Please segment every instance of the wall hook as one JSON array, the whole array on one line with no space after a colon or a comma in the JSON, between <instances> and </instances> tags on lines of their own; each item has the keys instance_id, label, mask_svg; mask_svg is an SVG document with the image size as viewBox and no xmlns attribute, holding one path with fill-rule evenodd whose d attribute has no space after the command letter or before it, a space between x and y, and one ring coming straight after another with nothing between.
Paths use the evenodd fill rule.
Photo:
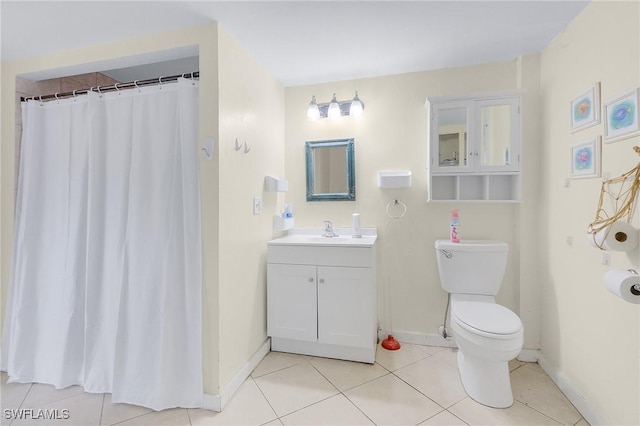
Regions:
<instances>
[{"instance_id":1,"label":"wall hook","mask_svg":"<svg viewBox=\"0 0 640 426\"><path fill-rule=\"evenodd\" d=\"M251 149L248 145L246 141L244 143L244 153L247 154Z\"/></svg>"},{"instance_id":2,"label":"wall hook","mask_svg":"<svg viewBox=\"0 0 640 426\"><path fill-rule=\"evenodd\" d=\"M213 138L209 137L204 139L203 146L201 149L203 152L207 160L211 160L213 158L214 150L214 142Z\"/></svg>"},{"instance_id":3,"label":"wall hook","mask_svg":"<svg viewBox=\"0 0 640 426\"><path fill-rule=\"evenodd\" d=\"M235 151L240 151L238 150L242 149L242 145L238 140L238 138L236 138L235 141Z\"/></svg>"}]
</instances>

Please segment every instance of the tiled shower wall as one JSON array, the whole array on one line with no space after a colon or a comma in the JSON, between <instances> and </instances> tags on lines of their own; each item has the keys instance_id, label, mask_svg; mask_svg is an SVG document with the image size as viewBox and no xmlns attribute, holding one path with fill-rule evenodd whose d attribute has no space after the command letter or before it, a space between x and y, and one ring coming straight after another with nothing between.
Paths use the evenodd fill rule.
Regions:
<instances>
[{"instance_id":1,"label":"tiled shower wall","mask_svg":"<svg viewBox=\"0 0 640 426\"><path fill-rule=\"evenodd\" d=\"M88 89L92 87L112 85L119 82L103 74L97 73L91 73L59 78L37 81L33 81L21 78L16 78L16 108L15 123L16 127L15 132L15 151L16 155L15 162L15 191L17 191L21 148L22 125L21 116L20 97L26 97L44 95L67 92L75 90L81 90Z\"/></svg>"}]
</instances>

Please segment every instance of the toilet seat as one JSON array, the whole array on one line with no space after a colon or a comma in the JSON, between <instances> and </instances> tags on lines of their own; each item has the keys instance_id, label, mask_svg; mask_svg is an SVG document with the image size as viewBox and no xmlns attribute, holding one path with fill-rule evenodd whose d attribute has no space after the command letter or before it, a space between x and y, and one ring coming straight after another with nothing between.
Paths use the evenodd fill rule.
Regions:
<instances>
[{"instance_id":1,"label":"toilet seat","mask_svg":"<svg viewBox=\"0 0 640 426\"><path fill-rule=\"evenodd\" d=\"M513 312L507 308L498 304L494 303L471 301L461 301L456 303L452 307L451 319L460 327L481 336L497 339L513 339L522 333L523 326L519 317Z\"/></svg>"}]
</instances>

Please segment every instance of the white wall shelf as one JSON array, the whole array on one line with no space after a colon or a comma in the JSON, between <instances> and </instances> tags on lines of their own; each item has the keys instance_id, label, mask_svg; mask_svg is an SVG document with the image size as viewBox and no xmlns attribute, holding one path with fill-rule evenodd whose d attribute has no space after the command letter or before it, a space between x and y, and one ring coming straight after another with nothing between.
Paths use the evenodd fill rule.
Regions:
<instances>
[{"instance_id":1,"label":"white wall shelf","mask_svg":"<svg viewBox=\"0 0 640 426\"><path fill-rule=\"evenodd\" d=\"M295 226L295 218L284 218L279 215L273 215L273 227L274 231L283 231L293 229Z\"/></svg>"},{"instance_id":2,"label":"white wall shelf","mask_svg":"<svg viewBox=\"0 0 640 426\"><path fill-rule=\"evenodd\" d=\"M407 170L398 170L394 171L378 171L378 186L381 188L406 188L411 187L411 178L412 172Z\"/></svg>"},{"instance_id":3,"label":"white wall shelf","mask_svg":"<svg viewBox=\"0 0 640 426\"><path fill-rule=\"evenodd\" d=\"M288 180L271 176L265 176L265 180L264 187L266 191L273 192L288 192Z\"/></svg>"}]
</instances>

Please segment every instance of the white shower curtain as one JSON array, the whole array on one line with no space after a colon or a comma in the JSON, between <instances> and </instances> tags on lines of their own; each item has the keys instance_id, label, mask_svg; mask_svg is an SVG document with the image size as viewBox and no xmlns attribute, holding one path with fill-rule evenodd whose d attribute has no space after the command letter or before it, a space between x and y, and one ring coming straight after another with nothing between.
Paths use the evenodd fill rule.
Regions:
<instances>
[{"instance_id":1,"label":"white shower curtain","mask_svg":"<svg viewBox=\"0 0 640 426\"><path fill-rule=\"evenodd\" d=\"M23 136L16 210L13 274L3 332L2 369L9 374L10 382L39 382L61 387L80 384L88 392L111 392L113 402L126 402L158 410L173 407L198 407L202 405L201 312L201 257L198 164L198 89L196 81L180 79L174 83L100 94L94 93L60 101L23 103Z\"/></svg>"}]
</instances>

